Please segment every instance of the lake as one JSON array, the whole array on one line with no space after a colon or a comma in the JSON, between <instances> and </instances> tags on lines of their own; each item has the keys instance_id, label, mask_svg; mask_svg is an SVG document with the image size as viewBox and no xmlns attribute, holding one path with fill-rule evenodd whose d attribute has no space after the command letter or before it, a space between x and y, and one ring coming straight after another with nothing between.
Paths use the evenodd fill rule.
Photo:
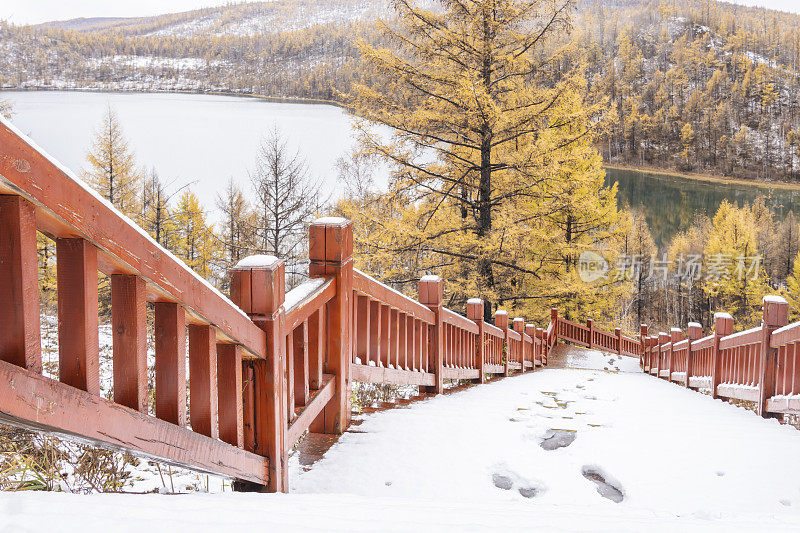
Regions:
<instances>
[{"instance_id":1,"label":"lake","mask_svg":"<svg viewBox=\"0 0 800 533\"><path fill-rule=\"evenodd\" d=\"M248 170L252 168L259 139L275 125L285 134L289 147L301 151L307 161L311 174L321 180L325 194L336 194L337 186L335 168L336 159L352 149L354 142L351 120L345 111L335 106L303 103L277 103L255 98L192 94L31 91L4 91L0 95L12 103L15 111L13 122L62 163L78 173L84 167L86 151L108 105L115 109L140 165L157 168L160 175L176 189L186 183L196 182L193 188L206 208L213 212L216 196L230 177L248 189ZM696 212L712 216L723 199L738 203L751 202L760 194L768 196L770 205L780 216L791 210L800 215L800 191L754 186L705 182L674 176L626 170L607 169L606 183L619 183L619 205L643 209L657 244L667 243L676 232L689 227ZM385 188L388 172L384 167L376 170L376 184Z\"/></svg>"},{"instance_id":2,"label":"lake","mask_svg":"<svg viewBox=\"0 0 800 533\"><path fill-rule=\"evenodd\" d=\"M37 91L3 91L0 96L12 103L14 111L13 122L54 157L78 174L86 164L86 152L109 104L116 111L130 146L135 152L138 163L146 168L155 167L162 178L176 189L186 183L197 182L192 187L206 208L213 211L217 194L231 177L246 189L249 184L248 171L253 168L258 142L275 125L284 135L291 150L299 149L306 160L311 174L322 182L324 194L334 193L337 188L335 166L336 159L352 149L354 142L350 118L344 110L333 105L278 103L256 98L188 94ZM385 186L385 171L376 176L377 185Z\"/></svg>"},{"instance_id":3,"label":"lake","mask_svg":"<svg viewBox=\"0 0 800 533\"><path fill-rule=\"evenodd\" d=\"M675 233L688 228L697 214L704 214L712 218L721 202L726 199L730 202L740 206L752 202L760 195L767 199L767 203L779 217L783 217L791 210L796 215L800 215L800 190L771 187L764 185L746 185L703 181L674 175L662 174L631 170L606 169L606 184L618 183L618 204L622 207L633 207L643 210L657 245L667 244Z\"/></svg>"}]
</instances>

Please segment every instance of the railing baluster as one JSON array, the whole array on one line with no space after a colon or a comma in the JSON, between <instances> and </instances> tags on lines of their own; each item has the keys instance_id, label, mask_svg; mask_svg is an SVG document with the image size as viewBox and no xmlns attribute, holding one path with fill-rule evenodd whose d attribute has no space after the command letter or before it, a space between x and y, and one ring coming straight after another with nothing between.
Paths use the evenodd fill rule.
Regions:
<instances>
[{"instance_id":1,"label":"railing baluster","mask_svg":"<svg viewBox=\"0 0 800 533\"><path fill-rule=\"evenodd\" d=\"M325 349L324 319L325 305L311 315L308 322L309 369L310 377L310 381L309 385L311 389L318 390L322 388L323 380L323 372ZM367 346L366 359L363 364L368 364L370 355L369 342L367 342ZM366 325L369 329L370 321L368 317ZM368 329L365 336L369 335Z\"/></svg>"},{"instance_id":2,"label":"railing baluster","mask_svg":"<svg viewBox=\"0 0 800 533\"><path fill-rule=\"evenodd\" d=\"M295 419L295 380L294 376L295 372L295 368L294 339L293 332L289 332L288 336L282 334L285 346L285 356L286 402L285 408L287 415L287 420L289 424Z\"/></svg>"},{"instance_id":3,"label":"railing baluster","mask_svg":"<svg viewBox=\"0 0 800 533\"><path fill-rule=\"evenodd\" d=\"M302 407L308 404L310 395L309 378L309 350L308 319L296 328L293 333L294 377L294 391L295 401L294 405Z\"/></svg>"},{"instance_id":4,"label":"railing baluster","mask_svg":"<svg viewBox=\"0 0 800 533\"><path fill-rule=\"evenodd\" d=\"M189 375L190 397L190 419L193 431L214 438L219 437L218 424L217 367L216 340L216 333L212 325L190 325L188 329L189 333Z\"/></svg>"},{"instance_id":5,"label":"railing baluster","mask_svg":"<svg viewBox=\"0 0 800 533\"><path fill-rule=\"evenodd\" d=\"M58 320L59 376L61 382L96 395L100 393L99 368L99 337L97 249L84 239L57 239L57 286Z\"/></svg>"},{"instance_id":6,"label":"railing baluster","mask_svg":"<svg viewBox=\"0 0 800 533\"><path fill-rule=\"evenodd\" d=\"M368 365L369 361L370 343L370 302L368 296L355 295L356 305L356 321L353 325L354 329L356 345L354 355L360 359L362 364Z\"/></svg>"},{"instance_id":7,"label":"railing baluster","mask_svg":"<svg viewBox=\"0 0 800 533\"><path fill-rule=\"evenodd\" d=\"M111 275L112 310L114 402L142 412L147 412L147 375L146 286L145 281L137 276L127 275Z\"/></svg>"},{"instance_id":8,"label":"railing baluster","mask_svg":"<svg viewBox=\"0 0 800 533\"><path fill-rule=\"evenodd\" d=\"M222 441L241 448L244 446L243 409L242 351L240 345L230 344L217 344L217 370L219 437Z\"/></svg>"},{"instance_id":9,"label":"railing baluster","mask_svg":"<svg viewBox=\"0 0 800 533\"><path fill-rule=\"evenodd\" d=\"M0 195L0 299L3 303L0 308L0 359L39 374L42 373L38 271L36 241L37 237L34 205L20 196Z\"/></svg>"},{"instance_id":10,"label":"railing baluster","mask_svg":"<svg viewBox=\"0 0 800 533\"><path fill-rule=\"evenodd\" d=\"M370 355L376 367L381 366L380 362L381 360L381 315L382 307L379 301L370 301L369 304L370 325L369 330ZM370 364L368 360L366 364Z\"/></svg>"},{"instance_id":11,"label":"railing baluster","mask_svg":"<svg viewBox=\"0 0 800 533\"><path fill-rule=\"evenodd\" d=\"M155 368L155 413L158 418L182 426L186 426L186 330L185 311L179 304L168 302L157 302L154 306Z\"/></svg>"}]
</instances>

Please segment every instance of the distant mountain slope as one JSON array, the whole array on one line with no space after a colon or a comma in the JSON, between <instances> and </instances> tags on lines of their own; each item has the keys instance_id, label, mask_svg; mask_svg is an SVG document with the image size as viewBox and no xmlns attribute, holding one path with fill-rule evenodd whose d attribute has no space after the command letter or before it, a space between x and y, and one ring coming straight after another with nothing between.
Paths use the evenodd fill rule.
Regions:
<instances>
[{"instance_id":1,"label":"distant mountain slope","mask_svg":"<svg viewBox=\"0 0 800 533\"><path fill-rule=\"evenodd\" d=\"M126 36L192 37L197 36L253 36L258 34L297 30L320 24L335 23L339 24L365 20L373 20L386 12L386 5L383 1L355 0L275 0L270 2L242 3L150 17L132 18L84 18L44 23L37 27L44 29L73 30L85 33L92 32L118 32Z\"/></svg>"},{"instance_id":2,"label":"distant mountain slope","mask_svg":"<svg viewBox=\"0 0 800 533\"><path fill-rule=\"evenodd\" d=\"M585 64L591 95L608 103L608 126L597 143L607 161L621 164L707 172L763 179L800 179L800 15L705 0L579 0L570 37ZM0 22L0 88L84 88L145 91L223 91L291 97L335 99L361 77L358 42L382 43L375 19L389 14L387 0L277 0L270 2L236 4L162 16L124 19L77 19L23 28Z\"/></svg>"}]
</instances>

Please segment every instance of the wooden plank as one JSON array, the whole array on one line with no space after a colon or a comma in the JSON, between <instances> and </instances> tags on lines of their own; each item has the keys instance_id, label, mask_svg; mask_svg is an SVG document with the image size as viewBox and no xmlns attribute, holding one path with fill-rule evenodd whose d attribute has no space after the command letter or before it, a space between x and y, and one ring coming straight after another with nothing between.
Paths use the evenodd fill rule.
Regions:
<instances>
[{"instance_id":1,"label":"wooden plank","mask_svg":"<svg viewBox=\"0 0 800 533\"><path fill-rule=\"evenodd\" d=\"M97 249L83 239L58 239L56 244L57 248L57 294L58 316L59 378L61 382L93 394L100 394L99 369L99 334Z\"/></svg>"},{"instance_id":2,"label":"wooden plank","mask_svg":"<svg viewBox=\"0 0 800 533\"><path fill-rule=\"evenodd\" d=\"M147 359L146 284L139 276L113 275L111 279L112 309L113 355L114 402L147 413Z\"/></svg>"},{"instance_id":3,"label":"wooden plank","mask_svg":"<svg viewBox=\"0 0 800 533\"><path fill-rule=\"evenodd\" d=\"M760 395L758 389L747 387L742 385L722 383L717 388L717 395L721 397L732 398L741 400L758 402Z\"/></svg>"},{"instance_id":4,"label":"wooden plank","mask_svg":"<svg viewBox=\"0 0 800 533\"><path fill-rule=\"evenodd\" d=\"M370 357L370 302L368 297L364 296L355 295L356 321L354 325L355 356L361 360L364 364L368 364Z\"/></svg>"},{"instance_id":5,"label":"wooden plank","mask_svg":"<svg viewBox=\"0 0 800 533\"><path fill-rule=\"evenodd\" d=\"M484 372L488 374L505 374L505 365L499 364L493 364L487 363L484 368Z\"/></svg>"},{"instance_id":6,"label":"wooden plank","mask_svg":"<svg viewBox=\"0 0 800 533\"><path fill-rule=\"evenodd\" d=\"M242 350L239 345L229 344L217 344L217 376L218 398L219 438L224 442L240 448L244 447L244 433L242 363Z\"/></svg>"},{"instance_id":7,"label":"wooden plank","mask_svg":"<svg viewBox=\"0 0 800 533\"><path fill-rule=\"evenodd\" d=\"M229 445L117 404L103 398L57 382L5 362L0 362L0 417L6 422L31 429L52 432L81 439L111 450L127 451L139 456L199 471L263 484L267 482L267 465L264 458Z\"/></svg>"},{"instance_id":8,"label":"wooden plank","mask_svg":"<svg viewBox=\"0 0 800 533\"><path fill-rule=\"evenodd\" d=\"M307 405L298 413L296 418L293 423L289 426L287 433L287 452L291 449L306 429L309 429L312 423L320 414L332 398L335 388L335 377L331 375L324 375L322 387L314 393Z\"/></svg>"},{"instance_id":9,"label":"wooden plank","mask_svg":"<svg viewBox=\"0 0 800 533\"><path fill-rule=\"evenodd\" d=\"M186 334L185 313L182 307L176 303L164 302L155 303L154 322L155 352L155 412L157 417L168 422L181 426L186 426Z\"/></svg>"},{"instance_id":10,"label":"wooden plank","mask_svg":"<svg viewBox=\"0 0 800 533\"><path fill-rule=\"evenodd\" d=\"M333 279L329 278L315 291L290 309L286 309L286 317L287 329L294 329L306 320L320 308L322 307L335 296L336 287Z\"/></svg>"},{"instance_id":11,"label":"wooden plank","mask_svg":"<svg viewBox=\"0 0 800 533\"><path fill-rule=\"evenodd\" d=\"M443 371L444 379L451 379L455 380L468 379L480 379L480 372L478 369L462 368L444 368Z\"/></svg>"},{"instance_id":12,"label":"wooden plank","mask_svg":"<svg viewBox=\"0 0 800 533\"><path fill-rule=\"evenodd\" d=\"M719 346L720 350L735 348L751 344L756 344L762 342L762 331L761 327L757 327L730 335L724 337L720 339Z\"/></svg>"},{"instance_id":13,"label":"wooden plank","mask_svg":"<svg viewBox=\"0 0 800 533\"><path fill-rule=\"evenodd\" d=\"M190 420L193 431L216 439L219 435L218 422L218 409L216 337L213 326L203 325L190 325L188 329L189 333L189 369L190 403Z\"/></svg>"},{"instance_id":14,"label":"wooden plank","mask_svg":"<svg viewBox=\"0 0 800 533\"><path fill-rule=\"evenodd\" d=\"M42 373L38 270L36 241L37 237L34 206L23 198L9 195L0 195L0 325L0 359L38 373ZM2 171L2 161L7 158L0 155L0 171ZM4 153L3 147L0 143L0 154ZM0 139L2 139L2 125L0 125Z\"/></svg>"},{"instance_id":15,"label":"wooden plank","mask_svg":"<svg viewBox=\"0 0 800 533\"><path fill-rule=\"evenodd\" d=\"M435 375L432 373L407 371L387 368L353 364L350 371L352 380L358 382L403 385L434 386L435 382Z\"/></svg>"}]
</instances>

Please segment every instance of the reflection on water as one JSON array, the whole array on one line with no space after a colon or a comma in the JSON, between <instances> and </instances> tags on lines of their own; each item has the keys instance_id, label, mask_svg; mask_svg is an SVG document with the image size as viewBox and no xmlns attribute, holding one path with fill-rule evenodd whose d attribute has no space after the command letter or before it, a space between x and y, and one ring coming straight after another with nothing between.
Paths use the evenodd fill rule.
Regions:
<instances>
[{"instance_id":1,"label":"reflection on water","mask_svg":"<svg viewBox=\"0 0 800 533\"><path fill-rule=\"evenodd\" d=\"M657 246L669 243L675 233L688 228L697 213L713 216L723 199L741 206L746 203L751 203L761 194L767 199L767 203L781 219L790 210L800 216L800 190L781 189L764 186L750 186L701 181L678 176L659 174L629 170L606 169L606 185L618 182L618 203L620 207L631 207L640 209L644 212Z\"/></svg>"}]
</instances>

